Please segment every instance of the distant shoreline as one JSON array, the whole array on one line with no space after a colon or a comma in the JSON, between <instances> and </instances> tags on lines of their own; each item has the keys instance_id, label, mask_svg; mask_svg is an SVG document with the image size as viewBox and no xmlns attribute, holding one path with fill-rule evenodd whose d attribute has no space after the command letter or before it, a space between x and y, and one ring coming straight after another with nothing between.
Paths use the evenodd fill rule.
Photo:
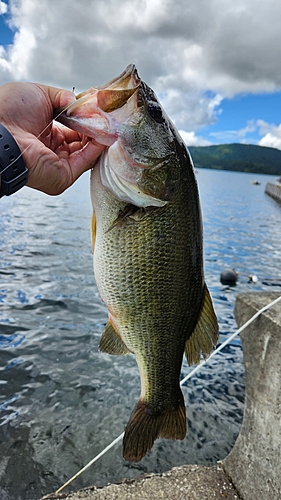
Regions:
<instances>
[{"instance_id":1,"label":"distant shoreline","mask_svg":"<svg viewBox=\"0 0 281 500\"><path fill-rule=\"evenodd\" d=\"M249 173L274 175L281 176L281 151L277 149L253 145L239 144L226 144L200 147L194 146L187 146L190 152L194 163L195 168L206 168L220 170L236 171Z\"/></svg>"}]
</instances>

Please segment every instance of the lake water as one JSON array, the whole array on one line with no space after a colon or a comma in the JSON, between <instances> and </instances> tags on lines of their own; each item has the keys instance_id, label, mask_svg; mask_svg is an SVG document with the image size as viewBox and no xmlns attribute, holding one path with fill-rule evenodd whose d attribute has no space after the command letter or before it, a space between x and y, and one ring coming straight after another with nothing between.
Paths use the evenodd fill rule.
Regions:
<instances>
[{"instance_id":1,"label":"lake water","mask_svg":"<svg viewBox=\"0 0 281 500\"><path fill-rule=\"evenodd\" d=\"M140 391L139 375L133 356L114 357L98 352L98 342L107 318L107 312L99 297L93 275L89 229L91 212L88 174L85 174L74 186L61 196L54 198L26 188L10 198L1 198L0 237L1 258L0 263L0 498L4 500L34 500L55 490L87 463L123 431ZM204 245L206 280L212 295L219 322L222 342L236 330L233 309L237 293L255 290L281 291L281 206L264 193L266 181L276 181L273 176L255 175L199 169L197 176L200 190L204 227ZM120 442L67 489L76 489L94 484L101 485L149 472L160 472L181 464L212 464L225 457L232 447L239 432L243 414L244 390L242 349L237 338L182 387L186 402L188 431L184 441L157 440L151 452L139 464L131 464L123 460ZM234 268L240 273L237 287L222 286L219 273L226 268ZM248 282L248 275L258 275L257 284ZM182 378L190 370L185 360L182 369ZM251 185L253 179L261 181L261 185Z\"/></svg>"}]
</instances>

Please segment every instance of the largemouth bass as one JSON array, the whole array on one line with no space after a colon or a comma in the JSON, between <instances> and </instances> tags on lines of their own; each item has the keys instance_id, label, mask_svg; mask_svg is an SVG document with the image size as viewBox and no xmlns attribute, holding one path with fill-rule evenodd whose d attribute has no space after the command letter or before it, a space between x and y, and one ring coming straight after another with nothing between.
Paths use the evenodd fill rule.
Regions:
<instances>
[{"instance_id":1,"label":"largemouth bass","mask_svg":"<svg viewBox=\"0 0 281 500\"><path fill-rule=\"evenodd\" d=\"M201 354L205 357L211 352L218 339L218 326L211 299L204 280L201 213L197 185L191 158L180 136L162 108L153 90L140 79L134 65L130 65L120 76L102 87L93 88L77 96L77 100L66 109L59 119L64 124L107 146L91 173L91 195L93 208L92 237L95 277L100 294L109 311L109 318L100 342L99 350L116 355L135 354L141 380L141 394L127 425L123 441L123 457L131 461L139 461L151 448L156 438L184 439L186 432L186 416L183 396L179 383L183 354L185 353L189 364L199 363Z\"/></svg>"}]
</instances>

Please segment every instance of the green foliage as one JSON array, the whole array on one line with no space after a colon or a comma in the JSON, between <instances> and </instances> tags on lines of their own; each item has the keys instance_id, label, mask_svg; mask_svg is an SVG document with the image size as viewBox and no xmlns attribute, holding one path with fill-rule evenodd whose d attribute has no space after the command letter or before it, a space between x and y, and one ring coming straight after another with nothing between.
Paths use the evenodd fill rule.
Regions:
<instances>
[{"instance_id":1,"label":"green foliage","mask_svg":"<svg viewBox=\"0 0 281 500\"><path fill-rule=\"evenodd\" d=\"M281 150L273 148L242 144L223 144L223 145L199 147L192 146L188 147L194 162L195 168L206 168L237 171L275 175L281 175Z\"/></svg>"}]
</instances>

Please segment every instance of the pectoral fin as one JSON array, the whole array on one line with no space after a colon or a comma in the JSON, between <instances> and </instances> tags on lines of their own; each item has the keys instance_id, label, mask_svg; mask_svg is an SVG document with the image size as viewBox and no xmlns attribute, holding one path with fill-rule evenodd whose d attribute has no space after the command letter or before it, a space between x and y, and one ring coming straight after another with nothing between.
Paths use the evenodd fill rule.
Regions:
<instances>
[{"instance_id":1,"label":"pectoral fin","mask_svg":"<svg viewBox=\"0 0 281 500\"><path fill-rule=\"evenodd\" d=\"M124 209L124 210L120 212L118 216L113 222L109 228L106 232L107 233L114 228L120 226L125 219L129 218L134 221L137 222L141 221L145 216L153 210L155 210L155 206L147 207L138 207L134 205L130 204L128 204Z\"/></svg>"},{"instance_id":2,"label":"pectoral fin","mask_svg":"<svg viewBox=\"0 0 281 500\"><path fill-rule=\"evenodd\" d=\"M107 233L115 227L117 227L128 217L132 216L136 211L140 210L139 207L137 207L131 204L127 204L124 209L125 210L120 211L117 218L113 221L109 228L106 232Z\"/></svg>"},{"instance_id":3,"label":"pectoral fin","mask_svg":"<svg viewBox=\"0 0 281 500\"><path fill-rule=\"evenodd\" d=\"M217 344L219 335L219 330L216 316L208 289L205 283L204 298L203 303L201 308L196 326L193 332L185 344L185 354L189 365L200 362L200 355L203 354L204 358L208 357L215 345Z\"/></svg>"},{"instance_id":4,"label":"pectoral fin","mask_svg":"<svg viewBox=\"0 0 281 500\"><path fill-rule=\"evenodd\" d=\"M106 323L105 329L100 340L99 346L99 350L106 353L114 355L125 355L131 352L129 350L112 324L110 318L107 324Z\"/></svg>"}]
</instances>

